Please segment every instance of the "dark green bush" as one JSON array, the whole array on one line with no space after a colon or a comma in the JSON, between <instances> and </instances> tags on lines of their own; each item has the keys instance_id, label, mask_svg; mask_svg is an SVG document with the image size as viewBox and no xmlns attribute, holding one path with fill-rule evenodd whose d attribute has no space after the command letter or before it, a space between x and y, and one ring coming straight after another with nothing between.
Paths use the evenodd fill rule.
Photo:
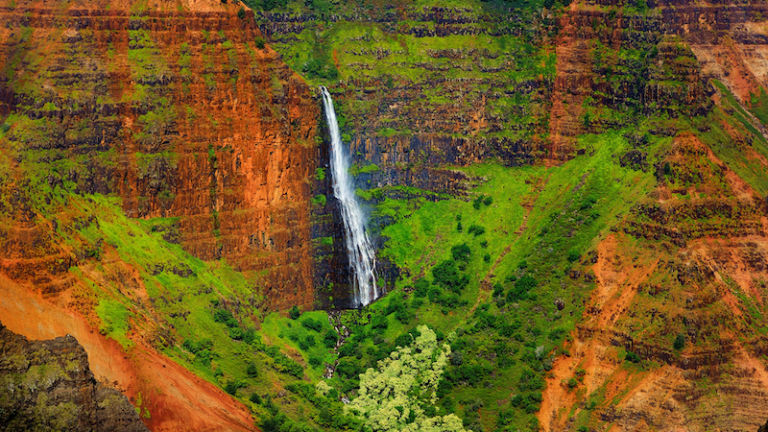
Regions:
<instances>
[{"instance_id":1,"label":"dark green bush","mask_svg":"<svg viewBox=\"0 0 768 432\"><path fill-rule=\"evenodd\" d=\"M294 305L291 308L289 311L289 317L294 320L298 319L301 315L301 312L298 307Z\"/></svg>"},{"instance_id":2,"label":"dark green bush","mask_svg":"<svg viewBox=\"0 0 768 432\"><path fill-rule=\"evenodd\" d=\"M469 281L468 277L465 275L461 275L454 261L450 260L446 260L434 267L432 271L434 284L447 289L455 293L460 293L467 285Z\"/></svg>"},{"instance_id":3,"label":"dark green bush","mask_svg":"<svg viewBox=\"0 0 768 432\"><path fill-rule=\"evenodd\" d=\"M214 321L224 323L229 327L234 327L238 326L238 322L234 317L231 312L225 309L218 308L214 310Z\"/></svg>"},{"instance_id":4,"label":"dark green bush","mask_svg":"<svg viewBox=\"0 0 768 432\"><path fill-rule=\"evenodd\" d=\"M511 405L524 411L529 414L532 414L538 411L542 398L541 392L531 392L533 393L519 394L513 397L511 401Z\"/></svg>"},{"instance_id":5,"label":"dark green bush","mask_svg":"<svg viewBox=\"0 0 768 432\"><path fill-rule=\"evenodd\" d=\"M421 298L426 297L429 289L429 283L425 278L420 278L414 282L414 297Z\"/></svg>"},{"instance_id":6,"label":"dark green bush","mask_svg":"<svg viewBox=\"0 0 768 432\"><path fill-rule=\"evenodd\" d=\"M386 316L384 315L375 315L371 321L371 325L374 330L386 330L388 327L388 321Z\"/></svg>"},{"instance_id":7,"label":"dark green bush","mask_svg":"<svg viewBox=\"0 0 768 432\"><path fill-rule=\"evenodd\" d=\"M251 362L247 365L246 370L246 372L247 376L253 378L258 376L258 368L255 363Z\"/></svg>"},{"instance_id":8,"label":"dark green bush","mask_svg":"<svg viewBox=\"0 0 768 432\"><path fill-rule=\"evenodd\" d=\"M328 348L331 349L335 347L337 343L338 339L338 335L332 328L325 333L323 340L323 344Z\"/></svg>"},{"instance_id":9,"label":"dark green bush","mask_svg":"<svg viewBox=\"0 0 768 432\"><path fill-rule=\"evenodd\" d=\"M567 257L568 261L573 262L577 261L580 257L580 253L576 251L572 250L568 252L568 256Z\"/></svg>"},{"instance_id":10,"label":"dark green bush","mask_svg":"<svg viewBox=\"0 0 768 432\"><path fill-rule=\"evenodd\" d=\"M474 224L470 225L467 231L468 233L472 234L477 237L485 233L485 228L482 226Z\"/></svg>"},{"instance_id":11,"label":"dark green bush","mask_svg":"<svg viewBox=\"0 0 768 432\"><path fill-rule=\"evenodd\" d=\"M512 302L525 299L529 291L534 288L539 284L536 279L529 275L525 275L515 281L513 287L510 291L507 296L507 301Z\"/></svg>"},{"instance_id":12,"label":"dark green bush","mask_svg":"<svg viewBox=\"0 0 768 432\"><path fill-rule=\"evenodd\" d=\"M518 388L522 391L527 391L540 390L544 388L545 384L544 379L531 370L525 367L522 372L518 384Z\"/></svg>"},{"instance_id":13,"label":"dark green bush","mask_svg":"<svg viewBox=\"0 0 768 432\"><path fill-rule=\"evenodd\" d=\"M309 330L310 330L318 332L322 330L322 323L318 320L311 318L307 318L301 321L302 326Z\"/></svg>"},{"instance_id":14,"label":"dark green bush","mask_svg":"<svg viewBox=\"0 0 768 432\"><path fill-rule=\"evenodd\" d=\"M313 347L316 345L316 341L314 335L310 335L307 335L304 340L307 345L311 347Z\"/></svg>"},{"instance_id":15,"label":"dark green bush","mask_svg":"<svg viewBox=\"0 0 768 432\"><path fill-rule=\"evenodd\" d=\"M631 351L627 351L625 355L625 360L634 363L638 363L642 360L641 359L637 354Z\"/></svg>"},{"instance_id":16,"label":"dark green bush","mask_svg":"<svg viewBox=\"0 0 768 432\"><path fill-rule=\"evenodd\" d=\"M298 378L303 378L303 369L301 365L295 361L279 352L274 358L275 364L278 370L282 372L287 373Z\"/></svg>"},{"instance_id":17,"label":"dark green bush","mask_svg":"<svg viewBox=\"0 0 768 432\"><path fill-rule=\"evenodd\" d=\"M359 371L357 364L349 358L340 360L338 365L336 369L336 372L339 376L350 379L351 378L357 378Z\"/></svg>"},{"instance_id":18,"label":"dark green bush","mask_svg":"<svg viewBox=\"0 0 768 432\"><path fill-rule=\"evenodd\" d=\"M244 332L242 328L238 327L231 327L229 330L229 337L235 340L242 340L244 336Z\"/></svg>"},{"instance_id":19,"label":"dark green bush","mask_svg":"<svg viewBox=\"0 0 768 432\"><path fill-rule=\"evenodd\" d=\"M675 339L673 343L673 346L675 350L679 350L683 348L685 344L685 336L682 334L678 334Z\"/></svg>"},{"instance_id":20,"label":"dark green bush","mask_svg":"<svg viewBox=\"0 0 768 432\"><path fill-rule=\"evenodd\" d=\"M224 387L224 390L228 393L232 395L236 395L238 389L243 387L246 385L238 380L231 380L226 383Z\"/></svg>"},{"instance_id":21,"label":"dark green bush","mask_svg":"<svg viewBox=\"0 0 768 432\"><path fill-rule=\"evenodd\" d=\"M203 350L213 350L213 342L210 338L206 338L199 341L195 341L191 339L188 339L184 341L182 346L189 351L195 354Z\"/></svg>"},{"instance_id":22,"label":"dark green bush","mask_svg":"<svg viewBox=\"0 0 768 432\"><path fill-rule=\"evenodd\" d=\"M471 256L471 250L465 242L461 244L457 245L451 247L451 252L453 260L462 262L467 263Z\"/></svg>"}]
</instances>

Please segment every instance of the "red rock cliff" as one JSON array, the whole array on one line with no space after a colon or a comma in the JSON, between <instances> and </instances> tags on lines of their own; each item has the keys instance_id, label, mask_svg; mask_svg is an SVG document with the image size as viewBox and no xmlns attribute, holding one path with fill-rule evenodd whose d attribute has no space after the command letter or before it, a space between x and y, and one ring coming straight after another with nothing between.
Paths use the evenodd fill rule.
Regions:
<instances>
[{"instance_id":1,"label":"red rock cliff","mask_svg":"<svg viewBox=\"0 0 768 432\"><path fill-rule=\"evenodd\" d=\"M123 197L125 213L132 217L176 217L181 244L194 255L207 260L223 258L240 270L258 272L273 307L280 308L296 304L308 307L314 302L309 221L310 175L314 174L317 107L303 81L286 67L272 49L265 47L250 14L238 14L238 6L209 2L140 4L109 3L5 2L0 8L5 25L0 31L0 63L6 73L0 86L1 112L23 112L46 123L50 138L44 145L30 144L23 152L35 146L56 152L58 157L93 156L50 182L74 181L83 192L116 192ZM35 273L33 262L25 271L23 263L5 263L12 276ZM51 250L25 257L23 252L7 258L62 258L54 245ZM37 236L24 234L27 244Z\"/></svg>"}]
</instances>

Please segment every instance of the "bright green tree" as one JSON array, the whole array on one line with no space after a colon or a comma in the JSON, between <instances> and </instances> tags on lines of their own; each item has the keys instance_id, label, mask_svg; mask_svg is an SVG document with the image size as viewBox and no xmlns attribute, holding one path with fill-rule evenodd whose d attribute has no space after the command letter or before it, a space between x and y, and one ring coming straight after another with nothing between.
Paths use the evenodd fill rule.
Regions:
<instances>
[{"instance_id":1,"label":"bright green tree","mask_svg":"<svg viewBox=\"0 0 768 432\"><path fill-rule=\"evenodd\" d=\"M472 432L464 430L461 420L453 414L443 416L427 417L424 407L431 406L430 411L435 412L436 392L451 350L448 344L439 344L434 331L423 325L418 328L419 334L408 347L402 347L391 353L389 357L378 362L378 370L369 369L360 376L360 385L358 396L345 407L345 411L360 418L371 431L378 432Z\"/></svg>"}]
</instances>

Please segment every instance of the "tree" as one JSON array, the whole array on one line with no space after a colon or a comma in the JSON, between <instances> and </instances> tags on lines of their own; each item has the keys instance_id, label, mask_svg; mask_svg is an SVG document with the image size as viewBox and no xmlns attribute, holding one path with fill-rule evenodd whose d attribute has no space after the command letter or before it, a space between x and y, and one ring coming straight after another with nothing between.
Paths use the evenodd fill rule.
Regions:
<instances>
[{"instance_id":1,"label":"tree","mask_svg":"<svg viewBox=\"0 0 768 432\"><path fill-rule=\"evenodd\" d=\"M450 348L448 344L439 345L435 333L425 325L418 327L419 334L409 346L400 348L378 363L378 370L369 369L360 376L360 385L357 398L345 406L345 412L359 418L369 430L381 432L467 432L462 425L462 421L454 414L443 416L427 416L428 412L435 412L437 397L436 393L450 354Z\"/></svg>"},{"instance_id":2,"label":"tree","mask_svg":"<svg viewBox=\"0 0 768 432\"><path fill-rule=\"evenodd\" d=\"M298 319L300 317L301 313L297 306L294 305L289 311L289 317L294 320Z\"/></svg>"}]
</instances>

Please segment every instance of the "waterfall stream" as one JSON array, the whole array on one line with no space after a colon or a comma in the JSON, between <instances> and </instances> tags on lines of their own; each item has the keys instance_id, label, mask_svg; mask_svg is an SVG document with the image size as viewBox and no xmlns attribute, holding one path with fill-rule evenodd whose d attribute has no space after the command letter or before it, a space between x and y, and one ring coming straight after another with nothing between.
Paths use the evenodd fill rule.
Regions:
<instances>
[{"instance_id":1,"label":"waterfall stream","mask_svg":"<svg viewBox=\"0 0 768 432\"><path fill-rule=\"evenodd\" d=\"M353 274L353 298L356 306L364 306L375 300L379 295L375 277L375 256L372 246L365 230L365 217L355 194L352 179L349 173L349 163L344 154L340 132L331 96L325 87L320 87L322 94L325 114L331 139L331 150L330 163L334 194L341 204L341 212L344 228L344 237L350 268Z\"/></svg>"}]
</instances>

